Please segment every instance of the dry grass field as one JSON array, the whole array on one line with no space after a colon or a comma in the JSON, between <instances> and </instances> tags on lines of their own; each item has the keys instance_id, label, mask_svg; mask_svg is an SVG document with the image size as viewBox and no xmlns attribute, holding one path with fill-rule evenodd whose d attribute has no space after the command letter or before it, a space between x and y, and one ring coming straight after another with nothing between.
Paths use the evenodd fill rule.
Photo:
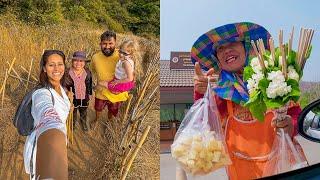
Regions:
<instances>
[{"instance_id":1,"label":"dry grass field","mask_svg":"<svg viewBox=\"0 0 320 180\"><path fill-rule=\"evenodd\" d=\"M118 34L118 45L125 38L131 38L139 43L142 60L142 76L137 78L136 88L132 93L133 97L129 107L127 102L122 104L119 117L109 121L105 112L104 112L98 127L95 131L83 132L78 123L76 125L73 144L69 144L68 148L69 170L69 179L119 179L123 165L127 165L131 155L126 157L127 152L132 153L141 139L143 131L149 126L151 127L146 139L134 160L128 172L127 179L159 179L159 115L159 70L159 42L155 40L150 40L127 34ZM32 88L38 77L40 58L44 49L58 49L64 51L69 58L74 50L85 50L90 58L99 48L99 36L105 30L91 27L67 25L63 25L38 28L23 24L11 17L0 17L0 84L3 84L10 63L15 59L15 62L6 81L5 93L0 96L3 101L0 105L0 179L29 179L23 167L23 152L25 137L19 136L12 123L12 119L18 104L27 90ZM88 117L89 122L96 116L93 107L94 102L90 102Z\"/></svg>"}]
</instances>

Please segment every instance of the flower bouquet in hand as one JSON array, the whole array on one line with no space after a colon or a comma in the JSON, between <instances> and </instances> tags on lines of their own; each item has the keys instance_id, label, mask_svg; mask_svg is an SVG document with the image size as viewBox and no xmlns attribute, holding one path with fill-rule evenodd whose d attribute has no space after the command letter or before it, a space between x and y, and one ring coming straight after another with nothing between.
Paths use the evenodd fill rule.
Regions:
<instances>
[{"instance_id":1,"label":"flower bouquet in hand","mask_svg":"<svg viewBox=\"0 0 320 180\"><path fill-rule=\"evenodd\" d=\"M244 68L244 80L247 84L249 95L249 100L245 105L250 111L254 117L260 121L264 121L264 114L267 109L276 109L285 106L291 100L297 102L300 96L299 82L302 76L305 63L310 55L312 47L310 46L314 31L311 29L305 29L301 28L297 52L292 50L293 30L290 35L288 43L284 45L283 42L283 31L280 29L279 38L279 47L275 48L273 39L269 38L270 51L265 49L263 42L260 38L257 42L252 41L251 43L257 57L250 58L249 65Z\"/></svg>"}]
</instances>

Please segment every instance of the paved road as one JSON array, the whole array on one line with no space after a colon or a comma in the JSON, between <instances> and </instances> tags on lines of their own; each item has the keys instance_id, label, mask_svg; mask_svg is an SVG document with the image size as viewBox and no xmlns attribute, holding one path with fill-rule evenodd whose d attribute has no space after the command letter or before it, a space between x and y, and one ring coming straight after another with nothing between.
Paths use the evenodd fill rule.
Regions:
<instances>
[{"instance_id":1,"label":"paved road","mask_svg":"<svg viewBox=\"0 0 320 180\"><path fill-rule=\"evenodd\" d=\"M320 143L315 143L307 140L300 136L296 136L296 140L299 142L303 149L309 164L310 165L315 164L320 162ZM175 178L176 167L176 163L174 159L172 158L170 153L164 153L160 155L160 179L163 180L174 180ZM224 168L222 168L207 176L201 177L188 177L188 180L213 180L211 179L220 180L224 180L228 179Z\"/></svg>"}]
</instances>

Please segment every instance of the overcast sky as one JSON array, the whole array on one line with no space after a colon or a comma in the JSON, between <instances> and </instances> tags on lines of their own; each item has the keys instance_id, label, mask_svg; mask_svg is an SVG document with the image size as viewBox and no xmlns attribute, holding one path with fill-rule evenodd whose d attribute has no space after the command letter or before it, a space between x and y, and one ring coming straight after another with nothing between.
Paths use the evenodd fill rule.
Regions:
<instances>
[{"instance_id":1,"label":"overcast sky","mask_svg":"<svg viewBox=\"0 0 320 180\"><path fill-rule=\"evenodd\" d=\"M285 43L287 40L292 27L295 25L294 50L296 50L298 35L298 30L300 27L313 28L315 32L312 42L313 48L310 59L307 62L304 71L303 81L320 81L320 13L319 9L320 5L320 1L314 0L303 1L301 0L259 0L244 0L240 1L236 0L196 0L160 0L161 11L160 28L161 52L161 60L169 60L171 51L190 51L192 45L199 36L213 28L226 24L245 21L254 22L263 26L270 32L272 36L277 37L280 29L284 30Z\"/></svg>"}]
</instances>

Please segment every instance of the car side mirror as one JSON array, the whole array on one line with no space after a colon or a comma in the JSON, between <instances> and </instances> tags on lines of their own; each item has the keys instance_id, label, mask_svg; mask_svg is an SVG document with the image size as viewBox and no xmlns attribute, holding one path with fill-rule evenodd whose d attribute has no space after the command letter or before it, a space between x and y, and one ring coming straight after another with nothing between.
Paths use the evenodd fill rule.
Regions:
<instances>
[{"instance_id":1,"label":"car side mirror","mask_svg":"<svg viewBox=\"0 0 320 180\"><path fill-rule=\"evenodd\" d=\"M298 131L300 135L309 140L320 143L320 99L318 99L310 104L304 108L299 116L298 121Z\"/></svg>"}]
</instances>

